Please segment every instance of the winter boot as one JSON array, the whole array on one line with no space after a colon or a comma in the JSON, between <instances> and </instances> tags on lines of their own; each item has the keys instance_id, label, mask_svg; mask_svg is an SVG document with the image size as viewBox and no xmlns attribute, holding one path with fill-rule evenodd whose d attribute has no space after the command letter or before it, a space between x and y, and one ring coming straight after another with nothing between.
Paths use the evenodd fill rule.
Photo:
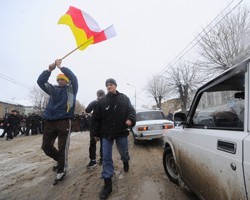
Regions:
<instances>
[{"instance_id":1,"label":"winter boot","mask_svg":"<svg viewBox=\"0 0 250 200\"><path fill-rule=\"evenodd\" d=\"M87 166L88 169L92 169L96 167L97 165L96 160L90 160L89 164Z\"/></svg>"},{"instance_id":2,"label":"winter boot","mask_svg":"<svg viewBox=\"0 0 250 200\"><path fill-rule=\"evenodd\" d=\"M107 198L112 191L112 182L111 178L107 178L109 179L104 179L104 184L105 184L103 189L100 194L100 199L107 199Z\"/></svg>"},{"instance_id":3,"label":"winter boot","mask_svg":"<svg viewBox=\"0 0 250 200\"><path fill-rule=\"evenodd\" d=\"M57 185L58 183L63 181L64 177L66 174L66 172L60 172L62 173L57 172L56 179L54 181L53 185Z\"/></svg>"},{"instance_id":4,"label":"winter boot","mask_svg":"<svg viewBox=\"0 0 250 200\"><path fill-rule=\"evenodd\" d=\"M129 162L127 161L125 162L123 162L123 167L125 172L128 172L129 170Z\"/></svg>"}]
</instances>

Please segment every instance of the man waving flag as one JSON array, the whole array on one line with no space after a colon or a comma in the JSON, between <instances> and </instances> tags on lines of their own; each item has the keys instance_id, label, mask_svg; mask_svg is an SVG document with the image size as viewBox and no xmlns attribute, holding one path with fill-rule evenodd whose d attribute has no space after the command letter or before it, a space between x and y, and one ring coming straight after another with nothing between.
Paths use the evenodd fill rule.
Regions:
<instances>
[{"instance_id":1,"label":"man waving flag","mask_svg":"<svg viewBox=\"0 0 250 200\"><path fill-rule=\"evenodd\" d=\"M68 25L71 29L75 38L77 45L77 49L82 50L83 50L89 46L89 45L104 41L112 37L116 36L116 33L114 28L113 25L104 30L101 30L101 29L97 23L90 15L79 9L72 6L70 6L68 12L59 19L58 24L63 24Z\"/></svg>"}]
</instances>

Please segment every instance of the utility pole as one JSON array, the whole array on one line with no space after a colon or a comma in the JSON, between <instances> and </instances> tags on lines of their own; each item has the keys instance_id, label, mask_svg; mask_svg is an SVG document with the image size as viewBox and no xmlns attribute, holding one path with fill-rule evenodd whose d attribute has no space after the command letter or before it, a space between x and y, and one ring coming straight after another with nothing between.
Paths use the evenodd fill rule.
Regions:
<instances>
[{"instance_id":1,"label":"utility pole","mask_svg":"<svg viewBox=\"0 0 250 200\"><path fill-rule=\"evenodd\" d=\"M127 85L134 87L135 91L135 95L134 96L135 100L135 104L134 107L136 111L136 86L135 86L131 84L127 83Z\"/></svg>"}]
</instances>

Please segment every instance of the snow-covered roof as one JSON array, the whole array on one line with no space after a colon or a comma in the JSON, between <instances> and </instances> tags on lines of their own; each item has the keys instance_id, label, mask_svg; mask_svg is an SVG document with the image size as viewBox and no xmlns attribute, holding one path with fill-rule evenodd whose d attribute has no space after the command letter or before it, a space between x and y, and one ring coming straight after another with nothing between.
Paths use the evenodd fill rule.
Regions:
<instances>
[{"instance_id":1,"label":"snow-covered roof","mask_svg":"<svg viewBox=\"0 0 250 200\"><path fill-rule=\"evenodd\" d=\"M14 105L30 106L32 106L32 103L25 99L15 99L17 100L13 99L12 100L6 99L4 99L0 98L0 102L2 102Z\"/></svg>"}]
</instances>

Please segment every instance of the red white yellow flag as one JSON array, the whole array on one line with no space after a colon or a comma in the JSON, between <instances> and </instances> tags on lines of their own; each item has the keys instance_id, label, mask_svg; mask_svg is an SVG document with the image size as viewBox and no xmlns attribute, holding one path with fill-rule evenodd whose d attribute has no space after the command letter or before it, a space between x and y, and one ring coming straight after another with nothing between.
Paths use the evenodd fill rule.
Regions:
<instances>
[{"instance_id":1,"label":"red white yellow flag","mask_svg":"<svg viewBox=\"0 0 250 200\"><path fill-rule=\"evenodd\" d=\"M90 15L79 9L72 6L70 6L68 12L59 19L58 24L63 24L68 25L71 29L75 38L77 45L79 48L79 50L83 50L87 47L92 44L98 43L113 37L117 35L113 26L113 25L104 30L101 30L101 29L97 23Z\"/></svg>"}]
</instances>

